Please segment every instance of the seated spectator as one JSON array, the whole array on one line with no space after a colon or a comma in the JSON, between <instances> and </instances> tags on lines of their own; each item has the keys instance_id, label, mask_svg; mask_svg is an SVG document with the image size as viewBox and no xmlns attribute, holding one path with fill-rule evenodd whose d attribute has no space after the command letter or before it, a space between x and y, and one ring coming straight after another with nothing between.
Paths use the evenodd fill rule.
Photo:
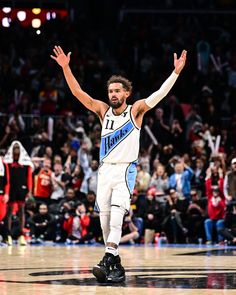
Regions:
<instances>
[{"instance_id":1,"label":"seated spectator","mask_svg":"<svg viewBox=\"0 0 236 295\"><path fill-rule=\"evenodd\" d=\"M132 209L129 214L124 217L124 220L122 228L122 235L120 243L123 244L125 243L134 244L137 239L139 238L139 234L138 227L136 227L134 222L132 214Z\"/></svg>"},{"instance_id":2,"label":"seated spectator","mask_svg":"<svg viewBox=\"0 0 236 295\"><path fill-rule=\"evenodd\" d=\"M51 214L49 214L47 205L42 203L39 207L39 212L32 216L33 217L29 220L30 228L30 233L32 238L31 242L32 244L44 242L46 240L54 240L55 238L55 233L54 222L53 218Z\"/></svg>"},{"instance_id":3,"label":"seated spectator","mask_svg":"<svg viewBox=\"0 0 236 295\"><path fill-rule=\"evenodd\" d=\"M203 240L205 239L204 222L206 215L207 200L204 198L200 198L198 191L196 189L192 189L190 193L190 203L187 210L187 221L188 235L189 243L198 243L199 239Z\"/></svg>"},{"instance_id":4,"label":"seated spectator","mask_svg":"<svg viewBox=\"0 0 236 295\"><path fill-rule=\"evenodd\" d=\"M225 219L225 228L219 230L219 233L224 237L222 238L226 239L229 245L236 245L236 203L235 201L231 203L229 210L226 214Z\"/></svg>"},{"instance_id":5,"label":"seated spectator","mask_svg":"<svg viewBox=\"0 0 236 295\"><path fill-rule=\"evenodd\" d=\"M90 190L86 196L86 199L84 200L84 204L86 208L86 213L89 215L90 219L90 223L88 228L88 232L92 234L96 240L96 241L101 242L103 238L102 237L102 233L100 223L99 214L96 209L96 204L95 199L96 201L96 196L94 192Z\"/></svg>"},{"instance_id":6,"label":"seated spectator","mask_svg":"<svg viewBox=\"0 0 236 295\"><path fill-rule=\"evenodd\" d=\"M206 183L206 188L208 208L208 217L205 221L204 223L207 242L206 243L211 245L214 240L213 241L213 236L214 230L215 228L217 235L217 242L219 243L223 242L223 237L220 233L224 226L225 208L226 210L225 199L223 193L223 181L222 179L220 185L221 191L218 186L210 186L211 180L207 178Z\"/></svg>"},{"instance_id":7,"label":"seated spectator","mask_svg":"<svg viewBox=\"0 0 236 295\"><path fill-rule=\"evenodd\" d=\"M170 189L168 198L167 199L165 217L163 222L162 225L165 232L167 236L168 241L171 243L181 243L186 242L186 235L188 231L186 227L184 225L186 222L186 214L189 202L188 199L184 199L179 196L178 192L174 189Z\"/></svg>"},{"instance_id":8,"label":"seated spectator","mask_svg":"<svg viewBox=\"0 0 236 295\"><path fill-rule=\"evenodd\" d=\"M78 201L74 214L69 213L65 214L65 218L63 224L63 228L67 235L67 239L66 240L68 244L81 244L92 239L93 237L89 234L88 233L88 227L90 223L90 217L86 213L86 209L83 203L79 202Z\"/></svg>"},{"instance_id":9,"label":"seated spectator","mask_svg":"<svg viewBox=\"0 0 236 295\"><path fill-rule=\"evenodd\" d=\"M161 232L161 225L163 217L163 212L160 205L156 200L156 192L155 188L150 188L147 192L146 197L143 203L140 207L139 216L143 219L144 225L144 240L145 244L149 244L152 243L154 238L155 232Z\"/></svg>"}]
</instances>

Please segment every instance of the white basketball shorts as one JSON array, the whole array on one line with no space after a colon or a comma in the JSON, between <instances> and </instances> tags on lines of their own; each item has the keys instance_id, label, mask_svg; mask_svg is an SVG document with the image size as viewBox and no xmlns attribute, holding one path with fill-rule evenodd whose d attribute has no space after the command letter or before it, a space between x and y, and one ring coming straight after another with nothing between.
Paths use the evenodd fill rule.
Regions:
<instances>
[{"instance_id":1,"label":"white basketball shorts","mask_svg":"<svg viewBox=\"0 0 236 295\"><path fill-rule=\"evenodd\" d=\"M133 191L135 185L135 181L137 173L136 167L136 163L102 163L99 169L98 174L97 198L96 200L97 206L99 211L111 211L111 206L119 206L125 210L129 210L130 206L130 198Z\"/></svg>"}]
</instances>

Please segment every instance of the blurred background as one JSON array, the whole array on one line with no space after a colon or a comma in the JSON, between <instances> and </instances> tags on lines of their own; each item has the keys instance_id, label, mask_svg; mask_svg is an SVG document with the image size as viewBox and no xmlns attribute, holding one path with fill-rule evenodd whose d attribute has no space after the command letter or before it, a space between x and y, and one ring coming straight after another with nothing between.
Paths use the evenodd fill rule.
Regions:
<instances>
[{"instance_id":1,"label":"blurred background","mask_svg":"<svg viewBox=\"0 0 236 295\"><path fill-rule=\"evenodd\" d=\"M231 161L236 155L236 44L235 31L236 3L232 0L194 0L190 1L156 0L119 0L113 1L79 0L75 1L51 0L29 0L21 1L1 0L0 7L0 151L3 155L13 140L19 140L32 158L36 157L49 158L52 162L52 170L57 155L63 168L71 177L66 188L73 186L82 201L90 188L87 180L91 178L91 171L97 171L101 127L98 118L83 107L71 94L66 84L61 70L50 56L55 45L60 45L66 53L72 51L71 67L74 74L84 89L94 98L107 101L106 81L113 74L122 74L133 82L133 92L129 100L130 104L147 96L158 89L173 70L173 53L180 55L183 49L188 50L188 60L184 70L168 96L145 116L142 134L140 158L140 170L136 193L145 197L147 191L150 187L157 186L154 180L158 177L157 166L163 165L168 184L161 194L167 196L171 183L168 178L175 172L175 165L180 161L192 169L194 174L191 180L191 188L196 189L202 197L206 197L205 186L206 171L210 171L224 177L231 168ZM97 161L94 167L91 162Z\"/></svg>"}]
</instances>

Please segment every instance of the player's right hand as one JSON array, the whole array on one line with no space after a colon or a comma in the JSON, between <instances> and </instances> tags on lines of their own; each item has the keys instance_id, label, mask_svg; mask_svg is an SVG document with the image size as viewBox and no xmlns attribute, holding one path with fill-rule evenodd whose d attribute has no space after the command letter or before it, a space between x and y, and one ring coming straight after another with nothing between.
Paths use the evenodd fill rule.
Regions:
<instances>
[{"instance_id":1,"label":"player's right hand","mask_svg":"<svg viewBox=\"0 0 236 295\"><path fill-rule=\"evenodd\" d=\"M63 68L69 65L71 53L70 51L66 56L65 54L60 46L55 46L53 50L53 51L55 55L51 55L49 56L53 59Z\"/></svg>"}]
</instances>

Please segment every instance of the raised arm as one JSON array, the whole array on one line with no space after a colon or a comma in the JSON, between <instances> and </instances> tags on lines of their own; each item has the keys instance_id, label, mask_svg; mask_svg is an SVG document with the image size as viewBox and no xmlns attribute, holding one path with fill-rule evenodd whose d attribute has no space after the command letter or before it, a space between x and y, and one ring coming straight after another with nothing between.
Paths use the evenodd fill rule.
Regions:
<instances>
[{"instance_id":1,"label":"raised arm","mask_svg":"<svg viewBox=\"0 0 236 295\"><path fill-rule=\"evenodd\" d=\"M179 59L178 60L177 55L178 54L174 53L174 70L170 76L167 79L161 86L160 89L155 92L148 97L148 98L140 100L135 102L132 108L132 113L137 125L141 127L143 116L146 112L157 105L168 93L173 86L183 68L184 68L186 60L187 55L187 51L183 50Z\"/></svg>"},{"instance_id":2,"label":"raised arm","mask_svg":"<svg viewBox=\"0 0 236 295\"><path fill-rule=\"evenodd\" d=\"M94 99L90 96L84 91L82 89L80 85L76 79L75 78L71 70L69 65L70 61L71 52L70 52L66 55L60 46L55 46L53 50L53 51L55 55L51 55L51 58L55 60L62 68L66 81L72 93L85 107L94 112L99 116L101 120L102 120L105 113L108 108L107 104L101 101L97 100Z\"/></svg>"}]
</instances>

